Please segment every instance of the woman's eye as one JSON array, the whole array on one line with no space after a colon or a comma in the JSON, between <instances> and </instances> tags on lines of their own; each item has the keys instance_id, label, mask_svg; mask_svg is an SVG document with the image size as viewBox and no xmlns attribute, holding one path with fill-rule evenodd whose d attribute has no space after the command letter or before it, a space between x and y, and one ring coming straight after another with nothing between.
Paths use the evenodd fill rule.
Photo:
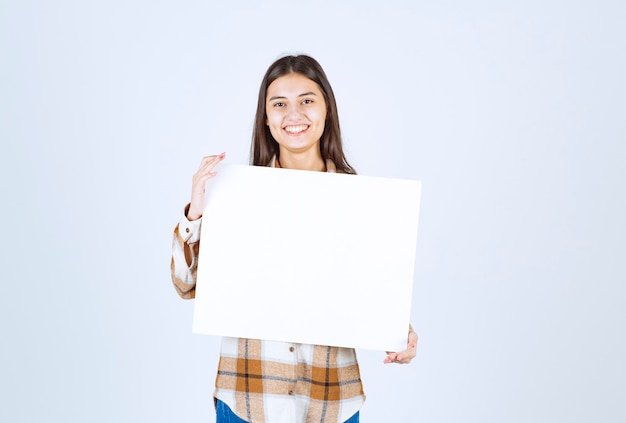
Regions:
<instances>
[{"instance_id":1,"label":"woman's eye","mask_svg":"<svg viewBox=\"0 0 626 423\"><path fill-rule=\"evenodd\" d=\"M285 104L281 102L276 102L278 103L274 103L274 107L283 107Z\"/></svg>"},{"instance_id":2,"label":"woman's eye","mask_svg":"<svg viewBox=\"0 0 626 423\"><path fill-rule=\"evenodd\" d=\"M302 102L302 104L312 104L313 102L313 100L311 99L304 99Z\"/></svg>"}]
</instances>

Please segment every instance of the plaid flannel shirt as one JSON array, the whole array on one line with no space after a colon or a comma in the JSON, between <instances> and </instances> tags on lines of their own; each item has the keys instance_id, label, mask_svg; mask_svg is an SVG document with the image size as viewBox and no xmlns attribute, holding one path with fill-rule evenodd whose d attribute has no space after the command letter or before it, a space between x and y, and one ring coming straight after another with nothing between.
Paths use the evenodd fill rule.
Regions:
<instances>
[{"instance_id":1,"label":"plaid flannel shirt","mask_svg":"<svg viewBox=\"0 0 626 423\"><path fill-rule=\"evenodd\" d=\"M349 348L223 337L214 396L227 404L236 415L249 422L292 423L303 422L344 422L357 412L365 400L355 350ZM186 299L194 298L200 235L201 220L189 221L184 216L174 230L173 251L171 266L172 280L179 295ZM326 166L330 172L335 170L331 163Z\"/></svg>"}]
</instances>

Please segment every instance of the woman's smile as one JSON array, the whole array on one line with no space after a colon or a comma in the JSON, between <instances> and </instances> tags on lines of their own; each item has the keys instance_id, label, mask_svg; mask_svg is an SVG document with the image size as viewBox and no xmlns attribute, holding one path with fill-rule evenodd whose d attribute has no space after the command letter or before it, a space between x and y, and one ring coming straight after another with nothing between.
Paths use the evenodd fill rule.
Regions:
<instances>
[{"instance_id":1,"label":"woman's smile","mask_svg":"<svg viewBox=\"0 0 626 423\"><path fill-rule=\"evenodd\" d=\"M309 125L290 125L292 126L287 126L283 129L291 135L299 135L305 132L309 127Z\"/></svg>"}]
</instances>

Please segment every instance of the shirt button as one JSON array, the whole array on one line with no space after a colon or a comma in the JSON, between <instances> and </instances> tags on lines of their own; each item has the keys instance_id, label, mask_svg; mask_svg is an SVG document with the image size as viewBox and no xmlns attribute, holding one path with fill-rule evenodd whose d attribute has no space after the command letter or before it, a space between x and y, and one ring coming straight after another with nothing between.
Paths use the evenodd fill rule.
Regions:
<instances>
[{"instance_id":1,"label":"shirt button","mask_svg":"<svg viewBox=\"0 0 626 423\"><path fill-rule=\"evenodd\" d=\"M294 394L294 391L292 390L291 390L287 393L291 396L295 395Z\"/></svg>"},{"instance_id":2,"label":"shirt button","mask_svg":"<svg viewBox=\"0 0 626 423\"><path fill-rule=\"evenodd\" d=\"M289 350L290 352L294 352L295 348L292 346L290 346Z\"/></svg>"},{"instance_id":3,"label":"shirt button","mask_svg":"<svg viewBox=\"0 0 626 423\"><path fill-rule=\"evenodd\" d=\"M190 232L190 228L188 227L185 228L186 233L189 233Z\"/></svg>"}]
</instances>

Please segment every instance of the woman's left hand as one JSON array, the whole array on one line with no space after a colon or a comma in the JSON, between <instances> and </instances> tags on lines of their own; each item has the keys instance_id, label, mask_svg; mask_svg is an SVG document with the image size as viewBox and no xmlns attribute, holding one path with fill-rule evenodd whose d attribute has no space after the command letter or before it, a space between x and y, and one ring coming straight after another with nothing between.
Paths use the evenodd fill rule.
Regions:
<instances>
[{"instance_id":1,"label":"woman's left hand","mask_svg":"<svg viewBox=\"0 0 626 423\"><path fill-rule=\"evenodd\" d=\"M418 341L418 337L416 333L409 324L409 331L407 345L407 349L401 352L392 352L388 354L384 361L385 364L391 363L406 364L410 363L412 359L416 356L416 350Z\"/></svg>"}]
</instances>

